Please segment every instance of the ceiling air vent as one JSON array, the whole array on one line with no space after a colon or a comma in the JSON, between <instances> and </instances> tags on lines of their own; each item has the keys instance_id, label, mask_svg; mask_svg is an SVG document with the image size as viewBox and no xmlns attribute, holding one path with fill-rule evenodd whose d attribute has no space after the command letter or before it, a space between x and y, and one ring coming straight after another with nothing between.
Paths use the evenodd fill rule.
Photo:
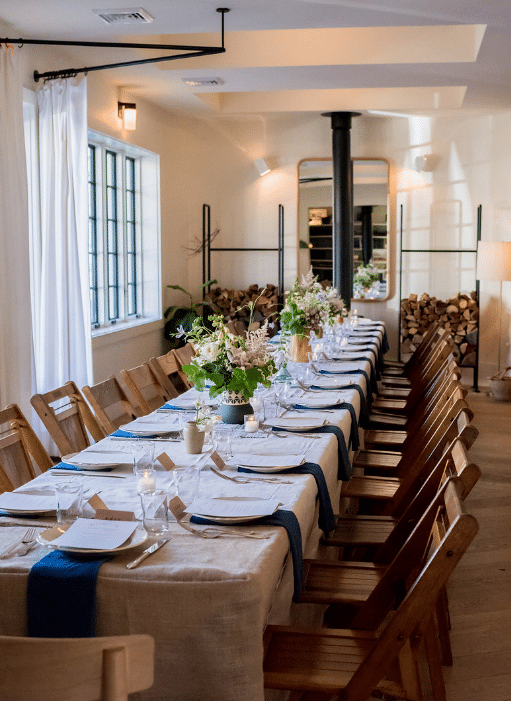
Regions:
<instances>
[{"instance_id":1,"label":"ceiling air vent","mask_svg":"<svg viewBox=\"0 0 511 701\"><path fill-rule=\"evenodd\" d=\"M219 85L223 85L224 81L217 77L213 78L183 78L183 81L188 85L194 87L202 87Z\"/></svg>"},{"instance_id":2,"label":"ceiling air vent","mask_svg":"<svg viewBox=\"0 0 511 701\"><path fill-rule=\"evenodd\" d=\"M106 24L133 24L148 23L152 22L154 18L146 11L142 8L127 8L123 9L101 10L92 10L94 14L97 14Z\"/></svg>"}]
</instances>

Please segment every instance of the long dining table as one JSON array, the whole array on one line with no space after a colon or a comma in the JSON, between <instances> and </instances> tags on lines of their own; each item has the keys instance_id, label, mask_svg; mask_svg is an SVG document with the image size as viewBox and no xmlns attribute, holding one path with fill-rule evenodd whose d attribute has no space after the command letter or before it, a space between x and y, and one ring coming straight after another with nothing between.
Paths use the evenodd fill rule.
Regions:
<instances>
[{"instance_id":1,"label":"long dining table","mask_svg":"<svg viewBox=\"0 0 511 701\"><path fill-rule=\"evenodd\" d=\"M97 578L95 608L95 634L99 636L147 633L156 638L155 681L151 689L133 697L146 701L261 701L265 698L262 668L264 627L269 623L286 624L315 613L300 603L293 563L286 529L272 525L227 525L220 537L206 539L184 530L171 516L167 543L135 569L125 567L153 540L116 554L101 565ZM343 362L318 362L314 385L329 388L310 392L297 387L287 400L293 408L307 402L307 397L323 398L329 409L287 409L284 416L290 419L306 416L322 418L337 432L245 432L242 427L232 427L233 464L224 473L232 477L242 474L236 470L236 454L295 456L320 467L333 509L337 514L342 479L349 479L349 466L339 464L343 455L351 464L353 456L353 418L360 433L361 402L366 401L372 391L367 382L376 371L384 337L384 326L371 327L362 335L362 323L348 339L356 345L344 348ZM245 483L222 479L210 469L211 444L206 443L200 456L187 454L182 440L156 438L155 455L165 452L178 467L194 467L200 471L199 495L210 497L248 497L278 500L280 509L293 512L299 525L303 558L316 557L322 532L319 526L320 506L315 476L288 471L269 474L244 473ZM84 517L95 515L87 500L96 492L109 509L132 510L138 520L142 517L136 478L132 466L132 447L140 439L113 435L83 451L107 458L118 465L110 472L89 474L83 472L50 470L17 490L50 495L58 481L82 481L85 492ZM22 557L13 555L0 560L0 635L27 635L27 585L30 569L50 551L39 544ZM40 532L55 525L55 513L33 516L5 514L0 516L0 551L20 537L31 524ZM139 426L158 424L172 432L180 415L179 404L200 395L194 388L175 400L179 408L156 412L137 421ZM157 487L176 495L174 471L158 466ZM249 532L265 536L261 538L243 537ZM291 375L299 368L290 366ZM339 450L343 440L346 452ZM263 481L269 477L278 481Z\"/></svg>"}]
</instances>

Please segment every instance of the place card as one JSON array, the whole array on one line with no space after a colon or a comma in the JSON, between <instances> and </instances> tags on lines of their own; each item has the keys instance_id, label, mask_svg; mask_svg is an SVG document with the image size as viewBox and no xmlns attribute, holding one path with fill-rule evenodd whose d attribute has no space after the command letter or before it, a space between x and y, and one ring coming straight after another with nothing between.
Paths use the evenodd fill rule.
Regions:
<instances>
[{"instance_id":1,"label":"place card","mask_svg":"<svg viewBox=\"0 0 511 701\"><path fill-rule=\"evenodd\" d=\"M178 521L182 519L186 512L186 508L185 505L179 497L175 496L170 500L168 502L168 507L171 512Z\"/></svg>"},{"instance_id":2,"label":"place card","mask_svg":"<svg viewBox=\"0 0 511 701\"><path fill-rule=\"evenodd\" d=\"M164 468L165 470L169 471L173 470L176 466L172 459L168 456L166 452L163 452L156 458Z\"/></svg>"},{"instance_id":3,"label":"place card","mask_svg":"<svg viewBox=\"0 0 511 701\"><path fill-rule=\"evenodd\" d=\"M96 494L95 494L89 498L88 502L96 513L98 509L102 509L104 510L108 509L108 508L101 498Z\"/></svg>"},{"instance_id":4,"label":"place card","mask_svg":"<svg viewBox=\"0 0 511 701\"><path fill-rule=\"evenodd\" d=\"M218 453L217 451L213 451L210 456L216 467L220 470L225 470L226 466L225 462Z\"/></svg>"},{"instance_id":5,"label":"place card","mask_svg":"<svg viewBox=\"0 0 511 701\"><path fill-rule=\"evenodd\" d=\"M134 512L117 510L111 510L106 508L104 509L96 509L95 519L103 520L108 521L134 521Z\"/></svg>"},{"instance_id":6,"label":"place card","mask_svg":"<svg viewBox=\"0 0 511 701\"><path fill-rule=\"evenodd\" d=\"M78 518L66 531L65 533L52 541L52 543L59 546L85 549L104 550L111 550L119 547L124 544L137 528L139 522L97 520L91 519Z\"/></svg>"}]
</instances>

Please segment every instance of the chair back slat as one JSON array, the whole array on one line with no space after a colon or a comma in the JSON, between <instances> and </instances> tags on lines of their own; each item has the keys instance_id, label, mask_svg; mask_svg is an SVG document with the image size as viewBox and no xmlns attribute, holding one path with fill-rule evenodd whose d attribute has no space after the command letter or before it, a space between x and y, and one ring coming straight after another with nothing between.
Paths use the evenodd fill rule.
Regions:
<instances>
[{"instance_id":1,"label":"chair back slat","mask_svg":"<svg viewBox=\"0 0 511 701\"><path fill-rule=\"evenodd\" d=\"M136 418L142 416L141 410L130 402L129 398L117 379L113 375L106 380L95 385L83 387L83 393L93 410L97 419L107 436L125 424L130 422Z\"/></svg>"},{"instance_id":2,"label":"chair back slat","mask_svg":"<svg viewBox=\"0 0 511 701\"><path fill-rule=\"evenodd\" d=\"M170 352L162 356L152 358L147 362L151 368L154 375L160 384L168 393L170 397L174 398L180 395L176 380L181 383L179 377L179 368L174 354Z\"/></svg>"},{"instance_id":3,"label":"chair back slat","mask_svg":"<svg viewBox=\"0 0 511 701\"><path fill-rule=\"evenodd\" d=\"M120 376L133 396L142 413L147 414L162 406L166 402L173 396L165 390L163 388L155 376L149 364L146 363L130 370L121 370Z\"/></svg>"},{"instance_id":4,"label":"chair back slat","mask_svg":"<svg viewBox=\"0 0 511 701\"><path fill-rule=\"evenodd\" d=\"M63 386L42 394L35 394L31 399L31 403L48 432L56 444L61 456L81 451L91 444L91 438L95 441L100 440L106 435L92 413L80 391L74 382L70 381Z\"/></svg>"}]
</instances>

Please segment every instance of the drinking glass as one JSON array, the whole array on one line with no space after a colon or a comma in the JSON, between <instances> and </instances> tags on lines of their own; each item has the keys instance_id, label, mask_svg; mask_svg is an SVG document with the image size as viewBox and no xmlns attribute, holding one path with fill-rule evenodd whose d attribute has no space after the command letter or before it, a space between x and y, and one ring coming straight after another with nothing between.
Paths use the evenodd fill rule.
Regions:
<instances>
[{"instance_id":1,"label":"drinking glass","mask_svg":"<svg viewBox=\"0 0 511 701\"><path fill-rule=\"evenodd\" d=\"M215 428L212 433L212 438L213 448L222 458L226 462L233 457L232 448L232 442L231 435L229 431L217 429Z\"/></svg>"},{"instance_id":2,"label":"drinking glass","mask_svg":"<svg viewBox=\"0 0 511 701\"><path fill-rule=\"evenodd\" d=\"M182 500L185 505L189 505L197 496L199 491L200 481L201 466L194 465L175 467L173 471L174 482L176 490L176 495Z\"/></svg>"},{"instance_id":3,"label":"drinking glass","mask_svg":"<svg viewBox=\"0 0 511 701\"><path fill-rule=\"evenodd\" d=\"M141 501L143 516L143 524L144 528L149 535L156 536L162 536L169 530L168 511L168 500L166 491L162 490L149 489L140 492Z\"/></svg>"},{"instance_id":4,"label":"drinking glass","mask_svg":"<svg viewBox=\"0 0 511 701\"><path fill-rule=\"evenodd\" d=\"M55 485L56 506L57 520L59 524L69 524L73 522L81 516L82 510L83 484L73 481L57 484Z\"/></svg>"},{"instance_id":5,"label":"drinking glass","mask_svg":"<svg viewBox=\"0 0 511 701\"><path fill-rule=\"evenodd\" d=\"M154 470L154 441L135 441L132 443L133 465L134 474L139 474L148 471L150 472Z\"/></svg>"}]
</instances>

